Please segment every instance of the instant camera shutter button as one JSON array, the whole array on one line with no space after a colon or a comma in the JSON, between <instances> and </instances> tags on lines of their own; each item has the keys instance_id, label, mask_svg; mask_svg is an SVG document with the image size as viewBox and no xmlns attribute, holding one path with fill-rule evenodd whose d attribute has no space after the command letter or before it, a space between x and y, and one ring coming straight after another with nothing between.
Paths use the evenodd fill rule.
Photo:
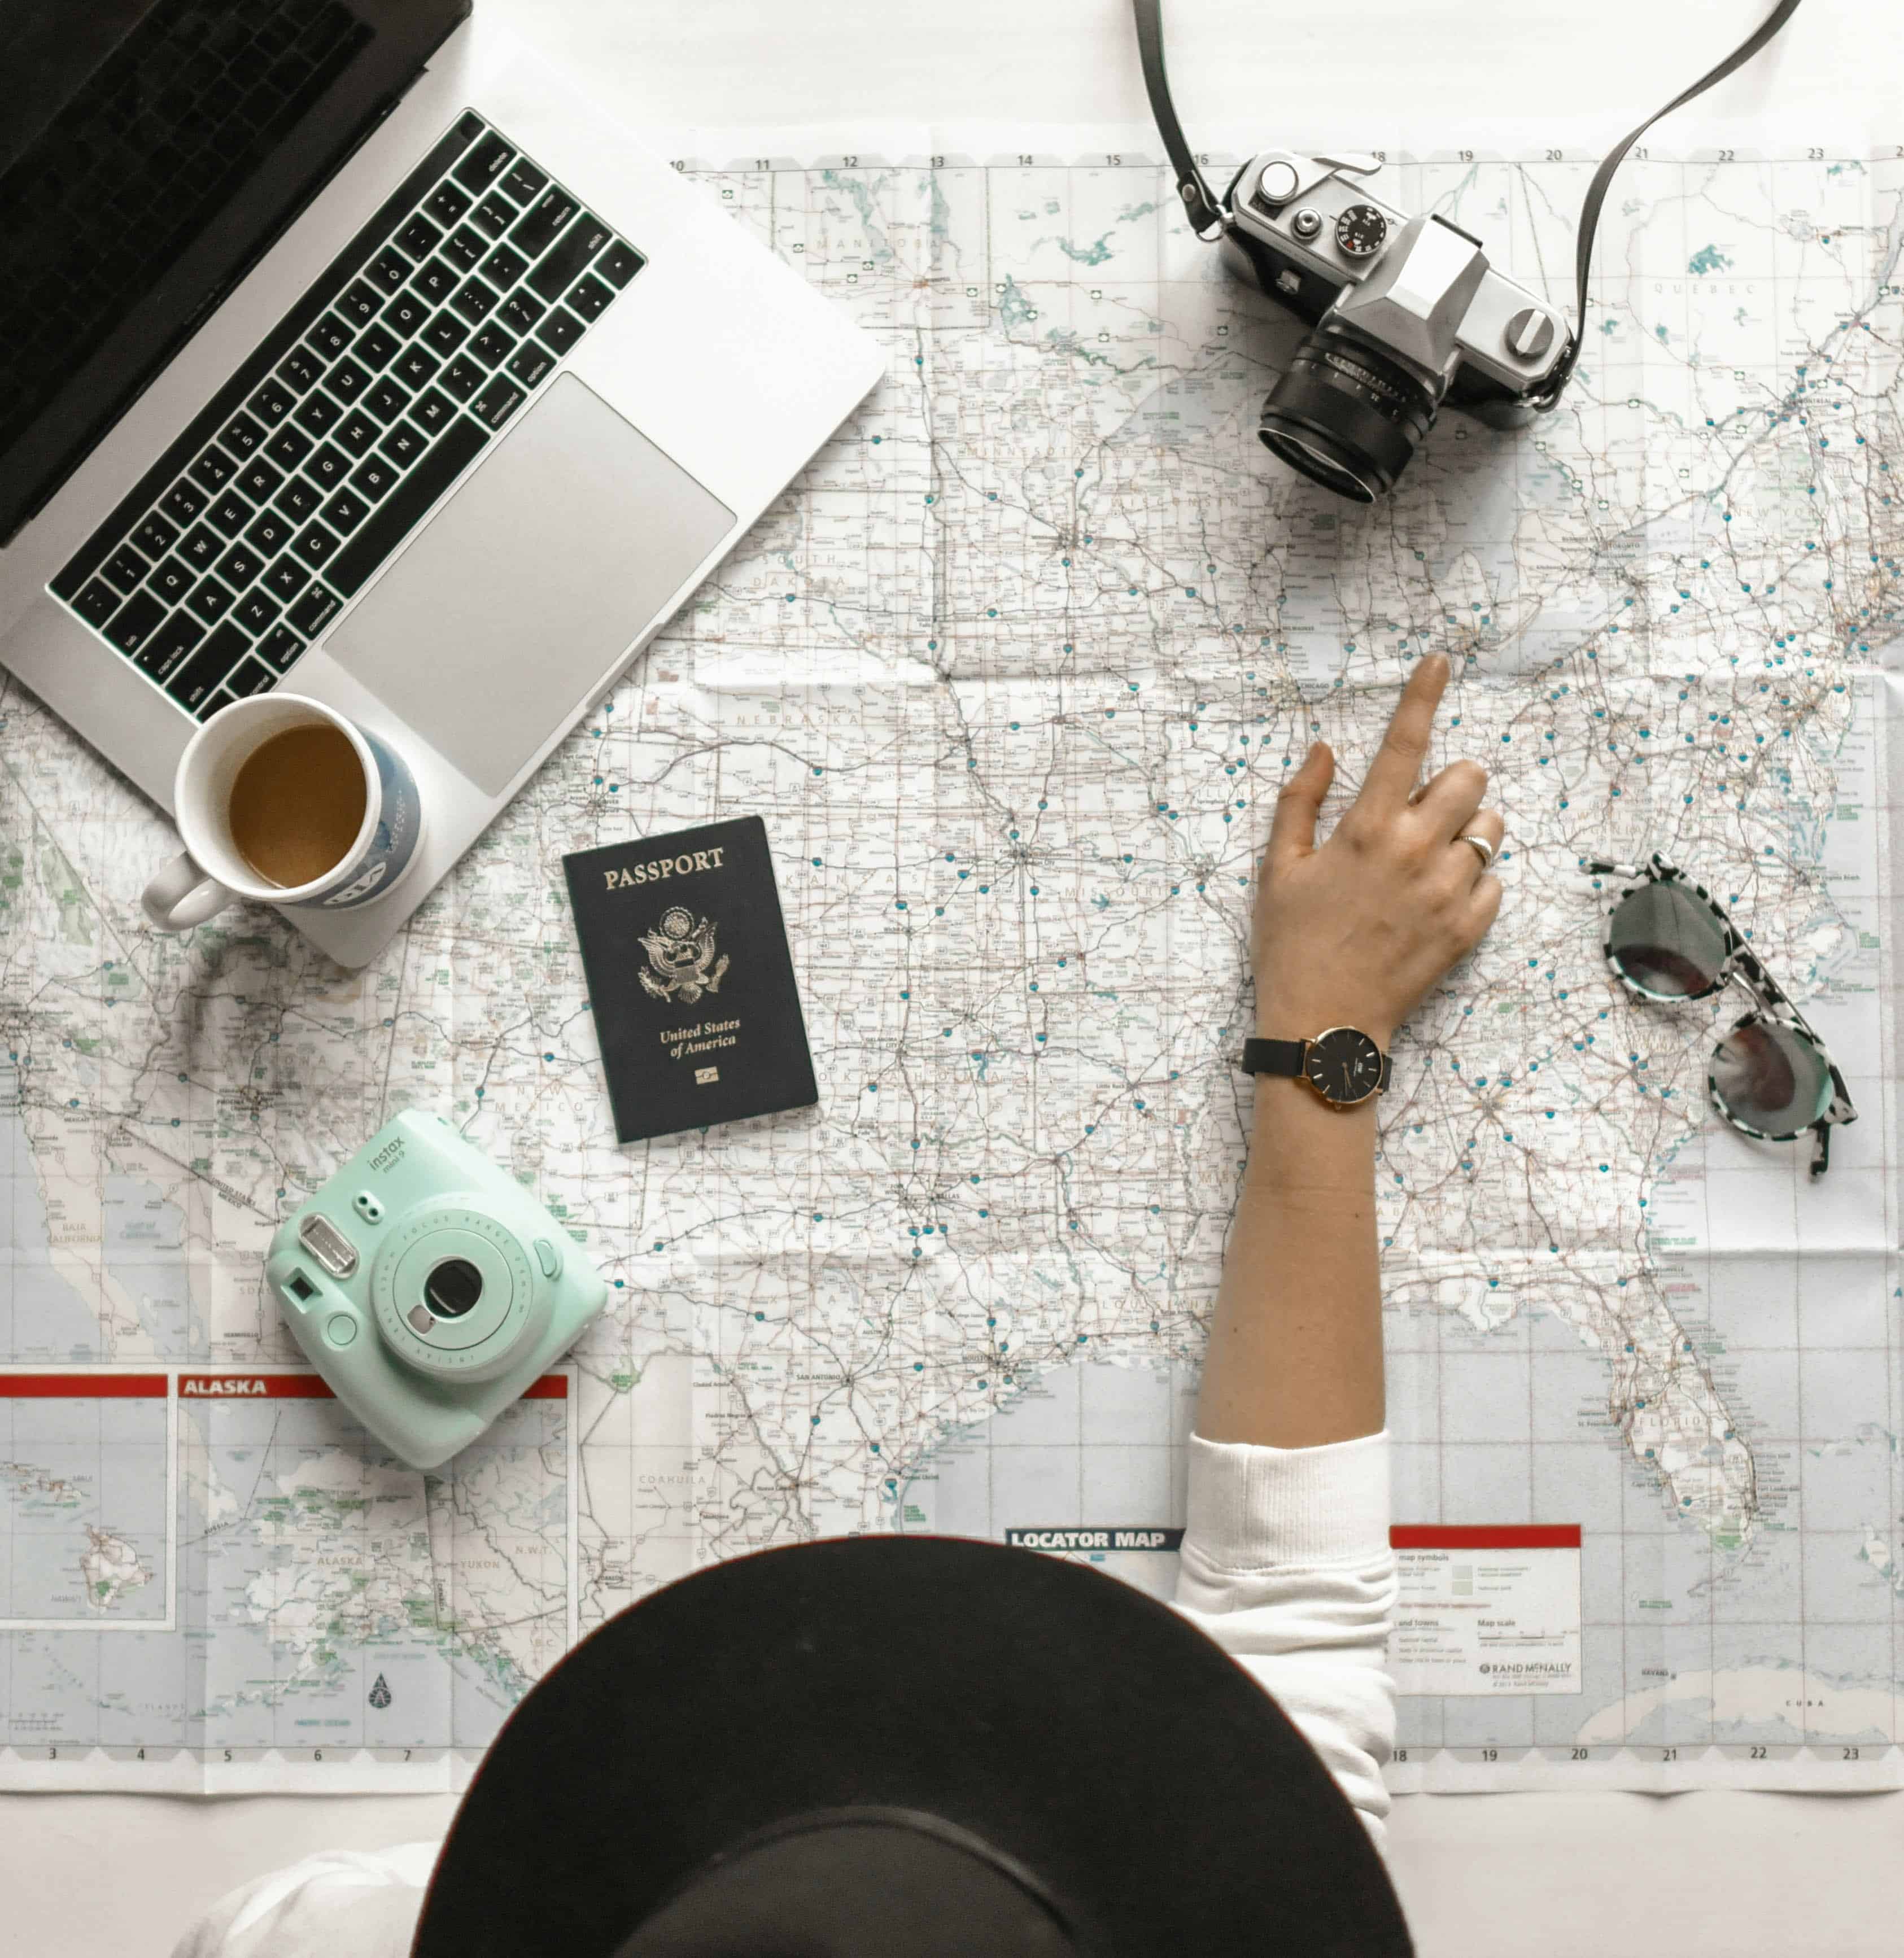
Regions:
<instances>
[{"instance_id":1,"label":"instant camera shutter button","mask_svg":"<svg viewBox=\"0 0 1904 1958\"><path fill-rule=\"evenodd\" d=\"M1507 350L1518 359L1535 361L1544 357L1552 347L1556 331L1551 316L1538 309L1529 307L1521 309L1512 317L1505 331L1504 339Z\"/></svg>"},{"instance_id":2,"label":"instant camera shutter button","mask_svg":"<svg viewBox=\"0 0 1904 1958\"><path fill-rule=\"evenodd\" d=\"M1313 240L1319 235L1323 226L1321 214L1312 208L1304 207L1294 213L1290 221L1291 232L1300 240L1306 242Z\"/></svg>"},{"instance_id":3,"label":"instant camera shutter button","mask_svg":"<svg viewBox=\"0 0 1904 1958\"><path fill-rule=\"evenodd\" d=\"M341 1312L331 1314L325 1324L325 1335L328 1343L334 1348L343 1348L350 1346L356 1338L357 1321L350 1314Z\"/></svg>"}]
</instances>

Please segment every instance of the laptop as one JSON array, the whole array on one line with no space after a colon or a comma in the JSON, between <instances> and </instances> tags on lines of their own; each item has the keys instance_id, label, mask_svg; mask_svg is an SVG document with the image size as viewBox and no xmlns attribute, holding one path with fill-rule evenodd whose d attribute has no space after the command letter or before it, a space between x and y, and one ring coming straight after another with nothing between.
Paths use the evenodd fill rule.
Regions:
<instances>
[{"instance_id":1,"label":"laptop","mask_svg":"<svg viewBox=\"0 0 1904 1958\"><path fill-rule=\"evenodd\" d=\"M331 704L400 749L417 778L426 817L417 860L387 899L351 912L285 914L347 967L372 958L529 775L880 378L880 350L694 186L459 0L14 0L0 93L0 229L8 261L0 293L0 663L168 810L177 757L197 726L230 700L280 686ZM154 866L176 847L154 823Z\"/></svg>"}]
</instances>

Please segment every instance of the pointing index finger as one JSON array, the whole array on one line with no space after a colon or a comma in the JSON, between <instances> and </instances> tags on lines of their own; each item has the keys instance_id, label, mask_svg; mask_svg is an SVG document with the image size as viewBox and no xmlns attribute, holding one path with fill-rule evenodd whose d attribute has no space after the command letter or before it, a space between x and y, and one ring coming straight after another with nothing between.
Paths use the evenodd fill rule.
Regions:
<instances>
[{"instance_id":1,"label":"pointing index finger","mask_svg":"<svg viewBox=\"0 0 1904 1958\"><path fill-rule=\"evenodd\" d=\"M1374 806L1401 806L1407 803L1428 752L1436 712L1449 677L1449 667L1445 657L1437 654L1423 660L1407 682L1380 748L1365 776L1358 800Z\"/></svg>"}]
</instances>

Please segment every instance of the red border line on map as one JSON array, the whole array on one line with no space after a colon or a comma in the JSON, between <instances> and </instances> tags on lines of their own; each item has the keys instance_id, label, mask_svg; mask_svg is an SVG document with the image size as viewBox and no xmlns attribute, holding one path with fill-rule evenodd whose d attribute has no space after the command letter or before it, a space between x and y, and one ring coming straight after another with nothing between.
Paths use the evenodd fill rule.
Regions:
<instances>
[{"instance_id":1,"label":"red border line on map","mask_svg":"<svg viewBox=\"0 0 1904 1958\"><path fill-rule=\"evenodd\" d=\"M181 1373L178 1379L181 1398L197 1400L255 1398L304 1399L334 1398L332 1389L322 1377L315 1373L263 1373L239 1370ZM526 1399L566 1399L569 1381L564 1374L547 1374L532 1383L521 1398ZM157 1391L164 1391L162 1377Z\"/></svg>"},{"instance_id":2,"label":"red border line on map","mask_svg":"<svg viewBox=\"0 0 1904 1958\"><path fill-rule=\"evenodd\" d=\"M168 1392L168 1379L163 1373L0 1373L0 1398L164 1398Z\"/></svg>"},{"instance_id":3,"label":"red border line on map","mask_svg":"<svg viewBox=\"0 0 1904 1958\"><path fill-rule=\"evenodd\" d=\"M1396 1525L1389 1530L1391 1547L1395 1549L1500 1550L1545 1548L1580 1548L1582 1529L1578 1525L1534 1524L1516 1526L1452 1525L1449 1526Z\"/></svg>"}]
</instances>

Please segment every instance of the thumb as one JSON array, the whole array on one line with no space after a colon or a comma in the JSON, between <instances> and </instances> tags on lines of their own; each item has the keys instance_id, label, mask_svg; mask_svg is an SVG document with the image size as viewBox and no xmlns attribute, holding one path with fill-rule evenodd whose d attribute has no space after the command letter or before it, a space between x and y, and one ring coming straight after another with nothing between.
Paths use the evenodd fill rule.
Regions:
<instances>
[{"instance_id":1,"label":"thumb","mask_svg":"<svg viewBox=\"0 0 1904 1958\"><path fill-rule=\"evenodd\" d=\"M1267 854L1271 863L1280 864L1309 854L1315 848L1315 830L1320 806L1332 782L1335 768L1332 752L1326 743L1313 743L1302 764L1283 784L1278 795Z\"/></svg>"}]
</instances>

